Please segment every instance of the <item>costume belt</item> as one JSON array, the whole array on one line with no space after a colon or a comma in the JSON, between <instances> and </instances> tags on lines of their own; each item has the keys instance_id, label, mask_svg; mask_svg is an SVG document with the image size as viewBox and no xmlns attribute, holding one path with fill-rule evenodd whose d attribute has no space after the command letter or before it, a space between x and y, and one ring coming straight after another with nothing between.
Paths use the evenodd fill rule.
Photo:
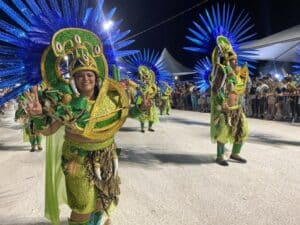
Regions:
<instances>
[{"instance_id":1,"label":"costume belt","mask_svg":"<svg viewBox=\"0 0 300 225\"><path fill-rule=\"evenodd\" d=\"M65 136L65 145L69 145L71 149L73 147L86 151L97 151L102 150L110 146L114 143L114 138L111 138L103 142L93 143L95 142L89 142L91 143L85 142L78 142L69 138L67 137L69 136Z\"/></svg>"},{"instance_id":2,"label":"costume belt","mask_svg":"<svg viewBox=\"0 0 300 225\"><path fill-rule=\"evenodd\" d=\"M228 107L229 112L230 111L234 111L237 110L241 108L241 105L236 105Z\"/></svg>"}]
</instances>

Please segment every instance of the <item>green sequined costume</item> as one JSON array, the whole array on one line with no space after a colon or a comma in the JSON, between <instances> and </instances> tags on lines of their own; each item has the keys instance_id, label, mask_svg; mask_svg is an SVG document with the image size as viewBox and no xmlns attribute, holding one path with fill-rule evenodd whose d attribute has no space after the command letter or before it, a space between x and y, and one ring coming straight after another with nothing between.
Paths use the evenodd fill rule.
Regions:
<instances>
[{"instance_id":1,"label":"green sequined costume","mask_svg":"<svg viewBox=\"0 0 300 225\"><path fill-rule=\"evenodd\" d=\"M214 51L212 57L213 66L214 66L211 78L212 85L211 92L211 139L213 143L218 142L217 154L218 158L223 158L224 152L224 145L227 143L234 143L232 154L237 155L240 153L242 144L248 137L248 127L245 114L244 113L242 105L242 98L245 93L248 77L249 75L247 65L240 67L237 66L234 70L228 62L233 59L236 60L236 56L229 41L224 36L219 36L217 40L218 46ZM221 63L219 58L221 54L223 58Z\"/></svg>"},{"instance_id":2,"label":"green sequined costume","mask_svg":"<svg viewBox=\"0 0 300 225\"><path fill-rule=\"evenodd\" d=\"M59 203L67 202L73 213L82 215L91 214L89 221L81 223L70 220L68 224L99 224L104 216L108 216L113 208L117 205L120 192L119 186L120 180L117 173L118 161L114 136L124 123L128 115L129 101L124 89L119 83L108 78L108 69L100 41L96 35L87 30L72 28L59 30L53 37L51 46L44 53L41 63L43 79L48 88L40 93L39 100L43 107L43 115L33 117L34 125L46 135L55 134L47 139L46 178L46 216L55 224L59 224ZM93 71L97 76L95 89L96 97L91 100L79 93L75 84L74 74L81 71ZM67 70L70 71L70 77L61 76L61 67L66 65L63 61L67 57L69 61ZM63 130L58 128L62 126ZM64 137L64 141L60 140Z\"/></svg>"},{"instance_id":3,"label":"green sequined costume","mask_svg":"<svg viewBox=\"0 0 300 225\"><path fill-rule=\"evenodd\" d=\"M143 105L143 96L147 95L147 92L151 91L151 90L153 86L149 86L147 85L143 87L142 88L142 95L140 95L137 97L136 104L140 109L141 112L138 118L141 121L139 122L143 122L143 123L147 121L152 122L157 122L159 121L157 111L155 104L154 98L150 97L147 100L149 101L149 105L151 106L143 108L142 103Z\"/></svg>"},{"instance_id":4,"label":"green sequined costume","mask_svg":"<svg viewBox=\"0 0 300 225\"><path fill-rule=\"evenodd\" d=\"M15 113L15 121L18 121L23 124L23 141L25 142L29 141L31 145L31 152L38 150L42 150L42 145L41 147L42 141L42 136L38 131L35 126L31 118L26 112L24 109L26 104L26 96L30 96L30 92L26 92L19 96L18 96L17 100L18 104L18 108Z\"/></svg>"},{"instance_id":5,"label":"green sequined costume","mask_svg":"<svg viewBox=\"0 0 300 225\"><path fill-rule=\"evenodd\" d=\"M138 67L139 75L140 79L143 84L139 88L140 93L137 97L135 103L140 112L140 114L138 118L141 124L141 130L144 131L144 126L146 121L150 122L149 123L148 130L153 131L152 126L155 122L159 122L159 120L157 110L155 104L155 97L157 93L158 89L157 85L155 83L155 74L152 70L147 67L143 65L142 65Z\"/></svg>"},{"instance_id":6,"label":"green sequined costume","mask_svg":"<svg viewBox=\"0 0 300 225\"><path fill-rule=\"evenodd\" d=\"M248 135L248 130L246 118L241 104L241 100L243 96L239 93L237 105L230 107L229 112L222 112L222 106L227 100L226 94L221 90L217 93L211 92L211 137L213 142L219 142L224 144L228 143L241 143L247 139ZM236 75L239 79L237 85L236 83L235 88L241 87L246 85L246 78L243 78L240 73L240 68L239 71Z\"/></svg>"},{"instance_id":7,"label":"green sequined costume","mask_svg":"<svg viewBox=\"0 0 300 225\"><path fill-rule=\"evenodd\" d=\"M164 92L163 91L162 95L160 99L161 100L160 109L160 114L163 115L169 115L171 110L171 102L170 98L173 91L173 90L168 84L164 84L166 85Z\"/></svg>"}]
</instances>

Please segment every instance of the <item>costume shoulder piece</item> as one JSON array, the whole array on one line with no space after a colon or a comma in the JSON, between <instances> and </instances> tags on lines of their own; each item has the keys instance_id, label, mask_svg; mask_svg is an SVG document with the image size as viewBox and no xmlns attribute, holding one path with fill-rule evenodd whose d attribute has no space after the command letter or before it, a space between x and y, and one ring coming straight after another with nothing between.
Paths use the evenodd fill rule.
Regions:
<instances>
[{"instance_id":1,"label":"costume shoulder piece","mask_svg":"<svg viewBox=\"0 0 300 225\"><path fill-rule=\"evenodd\" d=\"M237 94L241 95L245 93L247 85L247 84L249 77L249 72L248 67L246 62L243 66L238 68L237 81L234 90Z\"/></svg>"},{"instance_id":2,"label":"costume shoulder piece","mask_svg":"<svg viewBox=\"0 0 300 225\"><path fill-rule=\"evenodd\" d=\"M96 101L87 124L84 130L83 135L91 139L102 141L106 140L113 137L117 131L121 128L125 121L127 117L129 110L129 100L127 95L124 89L119 82L109 79L103 84L103 90L101 90L99 95Z\"/></svg>"}]
</instances>

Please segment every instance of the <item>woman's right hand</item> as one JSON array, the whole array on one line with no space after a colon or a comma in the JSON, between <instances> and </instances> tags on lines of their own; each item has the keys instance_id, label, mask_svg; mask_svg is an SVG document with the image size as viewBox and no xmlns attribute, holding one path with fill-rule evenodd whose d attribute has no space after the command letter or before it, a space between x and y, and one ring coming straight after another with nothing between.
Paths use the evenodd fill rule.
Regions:
<instances>
[{"instance_id":1,"label":"woman's right hand","mask_svg":"<svg viewBox=\"0 0 300 225\"><path fill-rule=\"evenodd\" d=\"M42 113L42 106L39 101L38 94L38 88L37 86L33 86L31 89L31 93L33 94L32 98L28 99L27 108L26 106L26 111L27 111L29 115L34 116L43 114Z\"/></svg>"}]
</instances>

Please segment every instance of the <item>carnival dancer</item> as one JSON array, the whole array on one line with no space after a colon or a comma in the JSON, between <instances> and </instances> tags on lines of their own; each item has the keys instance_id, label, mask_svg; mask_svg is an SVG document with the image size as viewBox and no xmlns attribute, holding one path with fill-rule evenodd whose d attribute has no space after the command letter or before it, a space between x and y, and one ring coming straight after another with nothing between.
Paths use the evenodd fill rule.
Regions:
<instances>
[{"instance_id":1,"label":"carnival dancer","mask_svg":"<svg viewBox=\"0 0 300 225\"><path fill-rule=\"evenodd\" d=\"M88 31L72 28L59 30L52 39L52 47L45 51L42 63L42 71L52 89L44 92L44 97L39 100L37 96L28 106L27 110L34 118L36 125L40 127L44 135L49 135L57 131L61 125L65 125L65 140L62 151L62 161L66 184L68 204L72 210L69 224L86 224L97 216L97 220L105 214L109 215L111 209L117 205L119 192L118 161L114 139L115 134L123 124L128 114L128 98L120 84L108 78L107 64L101 49L101 44L96 36ZM53 74L51 68L47 68L48 64L53 64L69 53L70 59L70 81L71 89L62 90L49 80L55 75L60 77L60 74ZM57 43L61 43L67 48L61 49ZM68 47L67 43L72 43ZM52 121L47 123L44 121Z\"/></svg>"},{"instance_id":2,"label":"carnival dancer","mask_svg":"<svg viewBox=\"0 0 300 225\"><path fill-rule=\"evenodd\" d=\"M171 107L171 98L170 100L173 90L173 89L168 83L164 82L161 90L160 103L160 115L170 115Z\"/></svg>"},{"instance_id":3,"label":"carnival dancer","mask_svg":"<svg viewBox=\"0 0 300 225\"><path fill-rule=\"evenodd\" d=\"M211 95L211 136L212 140L217 142L217 163L226 166L228 164L224 157L224 147L226 143L233 143L233 149L230 158L243 163L248 162L240 156L241 149L243 142L248 138L248 128L246 119L241 102L242 98L245 93L249 74L247 64L242 67L237 66L237 57L228 39L220 35L217 39L218 46L213 53L213 69Z\"/></svg>"},{"instance_id":4,"label":"carnival dancer","mask_svg":"<svg viewBox=\"0 0 300 225\"><path fill-rule=\"evenodd\" d=\"M33 87L33 97L29 99L26 109L31 118L36 129L46 135L52 135L47 138L46 161L46 189L45 216L51 220L54 225L60 224L59 213L59 204L67 203L72 211L68 223L72 225L109 225L111 212L118 202L120 180L118 174L118 158L114 137L125 121L129 110L129 104L128 97L120 83L109 78L120 57L134 54L138 51L121 49L132 43L132 40L124 40L129 32L121 32L119 27L121 23L115 24L108 29L103 29L104 24L115 14L115 8L107 14L103 13L103 0L98 0L96 6L90 6L85 0L41 1L30 0L27 5L19 1L12 1L18 11L16 11L2 0L0 8L15 24L1 23L0 27L3 31L0 40L9 45L0 47L0 58L2 67L1 80L1 86L10 87L11 91L0 99L0 105ZM38 92L36 85L43 81L46 85L45 90Z\"/></svg>"},{"instance_id":5,"label":"carnival dancer","mask_svg":"<svg viewBox=\"0 0 300 225\"><path fill-rule=\"evenodd\" d=\"M173 85L174 82L170 73L166 69L164 61L159 58L159 53L152 51L148 49L144 49L143 51L135 55L128 57L124 59L124 67L127 68L131 75L131 79L135 81L139 84L135 102L137 107L141 114L138 118L140 122L141 128L141 132L144 133L145 131L145 124L148 120L148 131L154 132L155 131L152 127L155 122L159 122L158 114L155 103L155 99L157 95L159 89L161 89L164 81Z\"/></svg>"},{"instance_id":6,"label":"carnival dancer","mask_svg":"<svg viewBox=\"0 0 300 225\"><path fill-rule=\"evenodd\" d=\"M155 97L157 93L157 86L155 82L155 75L153 71L144 66L140 66L139 71L140 79L143 84L142 86L139 86L139 93L141 93L137 95L136 104L139 108L141 110L141 114L138 119L139 119L141 126L141 132L145 133L145 122L149 121L148 122L148 131L154 132L155 131L152 127L154 123L159 121L157 113L157 111L155 103Z\"/></svg>"},{"instance_id":7,"label":"carnival dancer","mask_svg":"<svg viewBox=\"0 0 300 225\"><path fill-rule=\"evenodd\" d=\"M245 115L243 111L242 102L245 92L249 75L248 67L246 61L250 62L249 65L252 69L255 66L250 63L256 61L250 58L257 53L254 51L240 48L244 41L248 41L256 34L247 34L253 26L248 24L250 20L249 14L243 12L236 14L235 7L224 4L222 8L218 3L217 7L212 6L211 11L207 10L205 15L200 15L202 25L194 21L194 27L188 30L192 33L186 38L193 43L193 46L185 47L186 50L213 56L211 62L206 58L199 61L194 69L198 73L197 82L198 89L202 92L207 91L210 87L211 95L210 101L211 103L211 139L213 143L217 142L217 157L216 162L224 167L229 165L224 155L225 143L233 143L232 151L230 158L241 163L247 163L246 159L242 158L240 154L242 146L248 135L248 129ZM244 64L242 67L238 66L238 58L240 63ZM243 20L238 20L243 17Z\"/></svg>"},{"instance_id":8,"label":"carnival dancer","mask_svg":"<svg viewBox=\"0 0 300 225\"><path fill-rule=\"evenodd\" d=\"M31 147L30 152L41 151L43 150L42 145L42 134L37 130L36 129L34 124L29 114L25 111L26 103L27 99L29 99L33 97L31 92L25 92L17 98L18 107L15 113L15 121L16 121L20 122L23 126L23 141L25 141L29 140Z\"/></svg>"},{"instance_id":9,"label":"carnival dancer","mask_svg":"<svg viewBox=\"0 0 300 225\"><path fill-rule=\"evenodd\" d=\"M161 98L160 96L161 103L159 108L160 110L160 115L170 115L171 107L171 98L170 100L173 90L173 88L166 82L164 82L161 91Z\"/></svg>"}]
</instances>

